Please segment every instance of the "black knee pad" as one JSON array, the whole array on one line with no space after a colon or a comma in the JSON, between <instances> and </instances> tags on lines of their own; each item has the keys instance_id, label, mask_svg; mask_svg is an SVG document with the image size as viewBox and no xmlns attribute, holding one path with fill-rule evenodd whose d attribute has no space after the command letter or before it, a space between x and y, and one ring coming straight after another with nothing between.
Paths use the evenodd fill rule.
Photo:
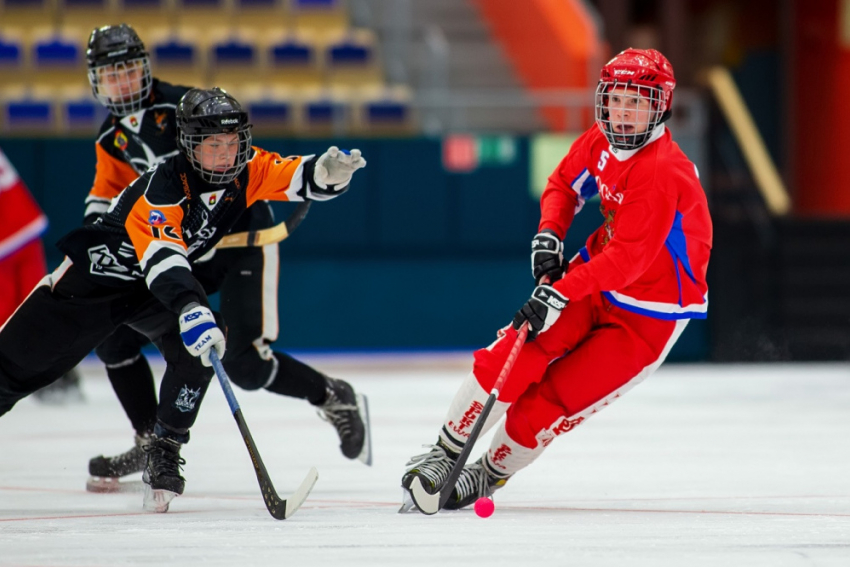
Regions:
<instances>
[{"instance_id":1,"label":"black knee pad","mask_svg":"<svg viewBox=\"0 0 850 567\"><path fill-rule=\"evenodd\" d=\"M122 364L130 362L135 359L140 355L142 347L150 342L148 338L127 326L122 325L95 349L98 358L108 366Z\"/></svg>"},{"instance_id":2,"label":"black knee pad","mask_svg":"<svg viewBox=\"0 0 850 567\"><path fill-rule=\"evenodd\" d=\"M227 352L223 361L225 369L231 381L244 390L257 390L265 386L268 382L277 365L275 360L265 360L261 358L259 353L254 347L237 352Z\"/></svg>"}]
</instances>

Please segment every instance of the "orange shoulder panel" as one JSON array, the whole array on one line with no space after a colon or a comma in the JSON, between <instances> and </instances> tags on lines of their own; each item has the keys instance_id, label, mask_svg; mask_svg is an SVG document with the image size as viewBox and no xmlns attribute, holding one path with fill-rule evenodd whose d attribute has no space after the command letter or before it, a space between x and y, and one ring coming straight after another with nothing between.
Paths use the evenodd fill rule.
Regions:
<instances>
[{"instance_id":1,"label":"orange shoulder panel","mask_svg":"<svg viewBox=\"0 0 850 567\"><path fill-rule=\"evenodd\" d=\"M96 173L94 183L89 195L95 197L107 199L111 199L120 193L125 188L138 178L138 173L128 164L112 156L105 151L100 144L96 144Z\"/></svg>"},{"instance_id":2,"label":"orange shoulder panel","mask_svg":"<svg viewBox=\"0 0 850 567\"><path fill-rule=\"evenodd\" d=\"M176 244L188 251L182 236L182 229L183 209L178 205L154 206L142 195L134 204L125 221L125 228L135 248L137 257L141 260L151 245L160 246L167 243Z\"/></svg>"}]
</instances>

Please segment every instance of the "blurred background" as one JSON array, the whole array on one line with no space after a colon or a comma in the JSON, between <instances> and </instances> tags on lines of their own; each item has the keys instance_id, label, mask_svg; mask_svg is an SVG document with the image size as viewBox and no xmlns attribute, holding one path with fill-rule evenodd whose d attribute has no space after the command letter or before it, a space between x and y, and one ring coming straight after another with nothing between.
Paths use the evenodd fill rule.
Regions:
<instances>
[{"instance_id":1,"label":"blurred background","mask_svg":"<svg viewBox=\"0 0 850 567\"><path fill-rule=\"evenodd\" d=\"M843 160L850 146L843 124L850 120L839 104L844 83L850 84L850 0L117 0L0 0L0 145L47 214L50 224L44 237L50 269L62 260L52 243L82 222L84 201L94 177L94 138L105 113L92 96L86 77L85 44L93 27L124 22L134 26L150 51L154 77L181 85L225 87L247 106L255 126L255 144L287 155L321 152L330 144L360 148L369 163L343 198L316 205L298 231L281 246L280 348L295 350L466 350L489 344L533 289L528 249L539 219L538 196L549 175L577 135L592 125L592 94L602 63L625 47L659 48L673 64L678 82L674 97L673 136L700 171L715 222L715 245L709 270L710 318L692 322L669 357L673 361L846 360L850 351L850 193ZM570 256L602 221L597 206L589 202L568 233L565 249Z\"/></svg>"}]
</instances>

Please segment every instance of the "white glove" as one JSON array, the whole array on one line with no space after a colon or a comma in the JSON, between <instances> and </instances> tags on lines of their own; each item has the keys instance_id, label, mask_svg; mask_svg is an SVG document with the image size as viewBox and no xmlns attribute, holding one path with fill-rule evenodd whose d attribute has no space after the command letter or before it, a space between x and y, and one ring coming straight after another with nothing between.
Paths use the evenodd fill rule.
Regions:
<instances>
[{"instance_id":1,"label":"white glove","mask_svg":"<svg viewBox=\"0 0 850 567\"><path fill-rule=\"evenodd\" d=\"M314 182L320 189L327 189L330 184L338 191L348 185L356 169L365 168L366 160L362 158L360 150L354 149L350 151L340 150L335 146L331 146L327 151L318 158L314 171Z\"/></svg>"},{"instance_id":2,"label":"white glove","mask_svg":"<svg viewBox=\"0 0 850 567\"><path fill-rule=\"evenodd\" d=\"M216 324L213 314L208 308L195 303L191 303L182 310L179 319L180 332L184 345L191 355L200 358L203 365L209 367L211 366L209 354L210 349L214 347L218 354L219 358L223 358L225 351L225 336Z\"/></svg>"}]
</instances>

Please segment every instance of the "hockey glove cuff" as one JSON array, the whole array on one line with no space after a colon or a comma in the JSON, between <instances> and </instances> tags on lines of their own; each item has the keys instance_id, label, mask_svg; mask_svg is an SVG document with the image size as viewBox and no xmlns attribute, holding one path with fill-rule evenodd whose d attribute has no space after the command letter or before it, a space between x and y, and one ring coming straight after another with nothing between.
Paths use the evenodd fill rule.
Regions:
<instances>
[{"instance_id":1,"label":"hockey glove cuff","mask_svg":"<svg viewBox=\"0 0 850 567\"><path fill-rule=\"evenodd\" d=\"M531 249L532 249L531 260L533 277L539 285L543 276L548 276L550 282L554 283L562 277L564 272L563 243L559 236L553 231L549 229L544 229L533 238Z\"/></svg>"},{"instance_id":2,"label":"hockey glove cuff","mask_svg":"<svg viewBox=\"0 0 850 567\"><path fill-rule=\"evenodd\" d=\"M209 367L211 366L209 355L210 349L215 348L220 358L224 357L225 349L225 339L224 335L217 325L214 317L210 309L195 303L191 303L184 308L179 317L179 325L181 337L188 352L194 356L199 357L203 365Z\"/></svg>"}]
</instances>

